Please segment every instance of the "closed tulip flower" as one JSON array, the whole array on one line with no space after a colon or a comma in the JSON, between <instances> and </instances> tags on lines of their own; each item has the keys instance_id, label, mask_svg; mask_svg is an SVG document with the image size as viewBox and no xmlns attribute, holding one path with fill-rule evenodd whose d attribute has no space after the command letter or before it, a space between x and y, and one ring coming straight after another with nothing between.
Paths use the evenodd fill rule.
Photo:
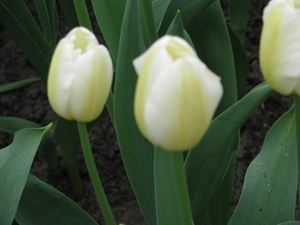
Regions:
<instances>
[{"instance_id":1,"label":"closed tulip flower","mask_svg":"<svg viewBox=\"0 0 300 225\"><path fill-rule=\"evenodd\" d=\"M64 38L60 41L55 51L51 62L48 80L48 95L50 103L55 112L62 117L68 120L76 120L82 122L88 122L97 118L102 111L108 97L112 82L113 74L113 67L109 52L105 46L99 44L94 34L84 27L79 27L74 29Z\"/></svg>"},{"instance_id":2,"label":"closed tulip flower","mask_svg":"<svg viewBox=\"0 0 300 225\"><path fill-rule=\"evenodd\" d=\"M184 40L178 37L169 36L165 36L153 44L148 50L134 61L134 67L139 77L138 78L135 96L134 110L137 124L142 134L151 142L155 145L162 148L173 151L182 151L196 146L208 128L223 93L222 86L220 82L220 78L207 68L205 64L198 58L195 52L189 44Z\"/></svg>"},{"instance_id":3,"label":"closed tulip flower","mask_svg":"<svg viewBox=\"0 0 300 225\"><path fill-rule=\"evenodd\" d=\"M263 23L264 21L260 45L260 63L263 75L268 84L276 91L284 95L288 95L294 93L300 94L300 0L271 0L265 9L263 15Z\"/></svg>"}]
</instances>

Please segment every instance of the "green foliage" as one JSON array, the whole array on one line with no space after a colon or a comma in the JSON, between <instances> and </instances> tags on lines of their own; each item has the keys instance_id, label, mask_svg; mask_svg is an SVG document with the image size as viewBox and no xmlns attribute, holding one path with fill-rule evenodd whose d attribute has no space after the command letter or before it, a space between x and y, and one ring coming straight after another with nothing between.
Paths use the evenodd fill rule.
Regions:
<instances>
[{"instance_id":1,"label":"green foliage","mask_svg":"<svg viewBox=\"0 0 300 225\"><path fill-rule=\"evenodd\" d=\"M293 220L295 215L295 211L298 171L294 169L297 168L297 148L294 122L295 118L294 114L294 110L290 110L275 123L268 133L266 137L261 151L255 159L251 163L247 171L241 196L235 212L230 221L229 225L246 224L276 224L288 221Z\"/></svg>"},{"instance_id":2,"label":"green foliage","mask_svg":"<svg viewBox=\"0 0 300 225\"><path fill-rule=\"evenodd\" d=\"M0 213L1 223L4 225L11 225L14 218L17 210L19 201L24 188L31 165L39 145L42 139L51 127L51 124L44 128L38 128L24 129L16 132L15 137L13 143L0 151L0 200L1 198L0 207Z\"/></svg>"},{"instance_id":3,"label":"green foliage","mask_svg":"<svg viewBox=\"0 0 300 225\"><path fill-rule=\"evenodd\" d=\"M264 84L256 88L238 102L216 118L211 124L209 129L198 146L190 150L186 159L185 165L190 196L193 214L196 225L202 220L212 195L221 182L227 170L232 157L236 149L230 147L235 140L235 135L241 126L252 113L272 92L268 85Z\"/></svg>"},{"instance_id":4,"label":"green foliage","mask_svg":"<svg viewBox=\"0 0 300 225\"><path fill-rule=\"evenodd\" d=\"M54 221L59 222L60 225L83 225L97 225L96 221L92 218L74 202L63 194L54 188L35 177L29 174L19 205L17 213L15 218L17 222L21 225L43 224L44 225L53 225Z\"/></svg>"},{"instance_id":5,"label":"green foliage","mask_svg":"<svg viewBox=\"0 0 300 225\"><path fill-rule=\"evenodd\" d=\"M114 89L114 97L115 125L122 156L127 173L138 201L147 219L150 224L156 224L153 176L153 151L154 147L145 140L140 133L135 122L133 111L133 104L136 81L137 77L132 65L132 61L144 51L143 36L140 27L141 16L140 9L140 4L134 0L128 0L123 20L122 27L116 72L116 77Z\"/></svg>"}]
</instances>

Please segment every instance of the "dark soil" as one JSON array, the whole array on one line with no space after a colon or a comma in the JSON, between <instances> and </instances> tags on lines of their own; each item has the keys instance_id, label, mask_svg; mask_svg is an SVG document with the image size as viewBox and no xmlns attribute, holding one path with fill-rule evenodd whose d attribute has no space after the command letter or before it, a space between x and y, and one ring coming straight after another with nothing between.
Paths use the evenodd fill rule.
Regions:
<instances>
[{"instance_id":1,"label":"dark soil","mask_svg":"<svg viewBox=\"0 0 300 225\"><path fill-rule=\"evenodd\" d=\"M94 155L98 170L106 193L116 219L118 223L146 225L147 224L136 201L124 169L119 150L115 131L109 117L105 117L94 126L91 131L92 143ZM267 132L274 122L285 112L291 107L292 103L291 97L286 97L276 94L272 94L270 98L256 110L243 126L241 130L241 144L237 156L236 175L232 210L234 209L239 197L247 167L260 150L265 136ZM9 116L20 117L37 123L43 126L57 119L56 115L52 110L48 102L45 86L39 82L26 87L0 94L0 116ZM80 166L80 173L82 177L84 186L84 195L82 200L76 200L71 186L68 180L67 171L60 151L58 152L59 162L59 171L57 177L51 177L45 161L41 156L37 155L34 161L31 172L38 177L53 186L73 199L97 221L101 224L105 224L94 194L82 156L80 148L78 151ZM31 77L36 77L37 75L30 63L6 31L4 27L0 25L0 85ZM246 81L246 92L248 92L263 80L259 66L258 54L260 35L262 23L260 18L249 23L247 28L246 49L250 65L250 71ZM254 0L251 6L250 15L262 14L263 7L268 1L262 1ZM0 149L12 143L12 136L4 133L0 133ZM68 32L61 12L59 12L60 20L60 32L59 36L62 37ZM222 1L225 13L228 6L227 1ZM100 41L104 42L100 35L99 29L96 29ZM30 9L35 10L31 3Z\"/></svg>"}]
</instances>

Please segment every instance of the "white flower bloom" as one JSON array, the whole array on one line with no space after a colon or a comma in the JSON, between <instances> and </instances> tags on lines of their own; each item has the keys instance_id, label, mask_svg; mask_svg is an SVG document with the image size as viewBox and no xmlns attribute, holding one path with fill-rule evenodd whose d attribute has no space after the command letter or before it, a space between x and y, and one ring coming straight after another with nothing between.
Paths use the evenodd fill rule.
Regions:
<instances>
[{"instance_id":1,"label":"white flower bloom","mask_svg":"<svg viewBox=\"0 0 300 225\"><path fill-rule=\"evenodd\" d=\"M209 70L206 66L197 56L195 52L186 41L178 37L165 36L153 44L148 50L134 61L134 66L139 77L136 89L134 110L137 123L140 130L145 137L153 144L168 150L178 151L187 150L197 145L200 140L208 128L214 113L222 96L223 92L219 77Z\"/></svg>"},{"instance_id":2,"label":"white flower bloom","mask_svg":"<svg viewBox=\"0 0 300 225\"><path fill-rule=\"evenodd\" d=\"M50 103L55 112L62 117L68 120L76 120L82 122L88 122L97 118L102 111L108 97L112 82L113 74L113 68L111 59L108 51L106 47L99 44L94 34L84 27L74 28L65 38L60 41L55 51L51 62L48 79L48 95Z\"/></svg>"},{"instance_id":3,"label":"white flower bloom","mask_svg":"<svg viewBox=\"0 0 300 225\"><path fill-rule=\"evenodd\" d=\"M271 0L264 10L263 19L264 23L263 28L260 45L260 63L263 75L268 84L276 91L284 95L288 95L294 93L300 94L300 18L300 0Z\"/></svg>"}]
</instances>

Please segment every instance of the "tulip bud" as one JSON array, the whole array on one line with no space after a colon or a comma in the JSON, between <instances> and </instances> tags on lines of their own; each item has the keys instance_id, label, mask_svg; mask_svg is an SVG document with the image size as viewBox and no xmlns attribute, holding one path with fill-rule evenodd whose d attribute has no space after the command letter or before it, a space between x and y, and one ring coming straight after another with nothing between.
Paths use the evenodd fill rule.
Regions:
<instances>
[{"instance_id":1,"label":"tulip bud","mask_svg":"<svg viewBox=\"0 0 300 225\"><path fill-rule=\"evenodd\" d=\"M142 134L151 142L157 146L168 150L177 151L187 150L196 146L208 128L217 107L222 96L223 90L220 82L220 78L207 68L205 64L198 58L196 53L186 41L178 37L165 36L153 44L150 48L133 62L136 71L139 76L138 78L135 96L134 110L137 124Z\"/></svg>"},{"instance_id":2,"label":"tulip bud","mask_svg":"<svg viewBox=\"0 0 300 225\"><path fill-rule=\"evenodd\" d=\"M263 75L267 83L276 91L284 95L288 95L294 93L300 94L300 0L271 0L264 10L263 17L263 23L264 21L260 44L260 64Z\"/></svg>"},{"instance_id":3,"label":"tulip bud","mask_svg":"<svg viewBox=\"0 0 300 225\"><path fill-rule=\"evenodd\" d=\"M68 120L76 120L82 122L88 122L97 118L102 111L108 97L112 82L113 74L113 67L109 52L105 46L99 44L94 34L84 27L73 28L67 36L60 41L55 51L51 62L48 80L48 95L51 106L58 115Z\"/></svg>"}]
</instances>

